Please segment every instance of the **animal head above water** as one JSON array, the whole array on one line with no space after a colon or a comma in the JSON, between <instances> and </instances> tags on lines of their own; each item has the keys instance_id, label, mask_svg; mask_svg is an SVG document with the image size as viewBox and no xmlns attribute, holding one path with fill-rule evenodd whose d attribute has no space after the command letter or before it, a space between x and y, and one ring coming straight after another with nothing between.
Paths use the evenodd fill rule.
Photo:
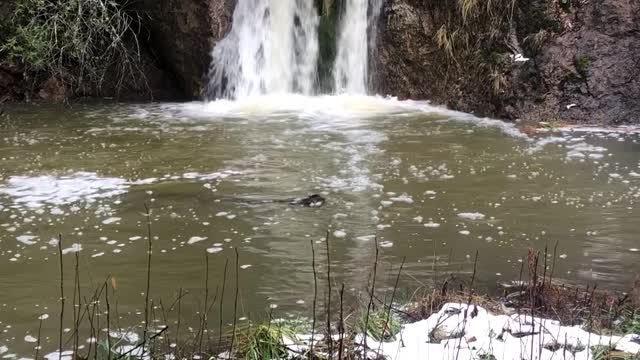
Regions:
<instances>
[{"instance_id":1,"label":"animal head above water","mask_svg":"<svg viewBox=\"0 0 640 360\"><path fill-rule=\"evenodd\" d=\"M321 196L317 194L313 194L313 195L300 199L296 199L290 202L293 205L300 205L306 207L319 207L323 206L326 200Z\"/></svg>"}]
</instances>

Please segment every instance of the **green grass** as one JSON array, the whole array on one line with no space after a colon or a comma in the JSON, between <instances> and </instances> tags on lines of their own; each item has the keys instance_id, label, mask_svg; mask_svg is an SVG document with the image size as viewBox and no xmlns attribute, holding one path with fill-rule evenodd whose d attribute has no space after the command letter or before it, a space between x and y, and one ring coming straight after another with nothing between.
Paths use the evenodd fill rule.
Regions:
<instances>
[{"instance_id":1,"label":"green grass","mask_svg":"<svg viewBox=\"0 0 640 360\"><path fill-rule=\"evenodd\" d=\"M574 64L576 70L581 76L586 77L591 62L590 58L586 55L580 55L575 57Z\"/></svg>"},{"instance_id":2,"label":"green grass","mask_svg":"<svg viewBox=\"0 0 640 360\"><path fill-rule=\"evenodd\" d=\"M383 309L372 312L369 314L368 321L364 314L358 321L358 328L364 333L376 341L395 341L396 337L399 333L401 329L401 325L400 321L392 316L387 317L388 312Z\"/></svg>"},{"instance_id":3,"label":"green grass","mask_svg":"<svg viewBox=\"0 0 640 360\"><path fill-rule=\"evenodd\" d=\"M619 318L619 322L616 326L616 331L621 334L640 334L640 313L636 310L629 308L625 308L622 312Z\"/></svg>"},{"instance_id":4,"label":"green grass","mask_svg":"<svg viewBox=\"0 0 640 360\"><path fill-rule=\"evenodd\" d=\"M280 322L266 325L260 325L250 328L243 333L239 335L239 353L243 359L252 360L267 360L284 359L288 357L288 349L284 342L288 342L299 343L297 335L301 329L299 323Z\"/></svg>"},{"instance_id":5,"label":"green grass","mask_svg":"<svg viewBox=\"0 0 640 360\"><path fill-rule=\"evenodd\" d=\"M616 351L614 346L600 345L592 346L590 350L591 350L592 358L594 360L635 360L639 357L633 354Z\"/></svg>"}]
</instances>

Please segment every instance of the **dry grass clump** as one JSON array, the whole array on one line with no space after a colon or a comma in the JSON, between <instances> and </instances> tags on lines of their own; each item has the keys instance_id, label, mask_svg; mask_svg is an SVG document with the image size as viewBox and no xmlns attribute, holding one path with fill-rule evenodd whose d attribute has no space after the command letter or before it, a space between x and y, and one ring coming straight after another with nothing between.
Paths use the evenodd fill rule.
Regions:
<instances>
[{"instance_id":1,"label":"dry grass clump","mask_svg":"<svg viewBox=\"0 0 640 360\"><path fill-rule=\"evenodd\" d=\"M415 295L414 298L407 307L405 317L410 321L417 321L426 319L433 314L438 312L445 303L464 303L475 304L495 313L499 313L503 312L501 304L496 299L492 298L488 295L477 294L470 288L466 288L462 286L454 287L450 286L450 281L456 278L452 277L445 281L439 289L425 290Z\"/></svg>"},{"instance_id":2,"label":"dry grass clump","mask_svg":"<svg viewBox=\"0 0 640 360\"><path fill-rule=\"evenodd\" d=\"M406 311L407 321L420 321L438 312L445 303L464 303L478 305L496 314L529 314L536 317L558 320L561 324L570 326L581 325L587 330L603 334L619 334L640 333L640 308L632 301L634 292L640 291L636 288L630 293L614 293L598 289L594 286L575 287L557 283L552 279L553 271L547 273L547 261L540 265L540 252L530 249L526 261L528 281L516 281L505 287L503 295L493 297L476 293L472 286L465 286L454 277L450 277L437 289L424 291L416 296ZM549 258L545 249L544 259ZM452 288L451 283L459 283ZM640 280L637 284L640 289Z\"/></svg>"},{"instance_id":3,"label":"dry grass clump","mask_svg":"<svg viewBox=\"0 0 640 360\"><path fill-rule=\"evenodd\" d=\"M513 20L516 4L516 0L456 0L452 5L450 1L431 1L428 6L435 31L434 41L441 50L444 58L454 66L464 68L468 76L476 77L489 84L492 92L497 95L507 87L507 80L504 75L508 60L508 54L516 52L518 45L513 43L514 27ZM468 64L474 65L469 68Z\"/></svg>"}]
</instances>

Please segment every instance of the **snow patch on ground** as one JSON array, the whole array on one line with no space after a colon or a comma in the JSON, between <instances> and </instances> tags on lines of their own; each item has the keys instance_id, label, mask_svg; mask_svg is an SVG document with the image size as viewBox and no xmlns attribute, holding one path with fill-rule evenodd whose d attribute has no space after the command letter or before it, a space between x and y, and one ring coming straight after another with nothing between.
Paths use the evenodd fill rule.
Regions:
<instances>
[{"instance_id":1,"label":"snow patch on ground","mask_svg":"<svg viewBox=\"0 0 640 360\"><path fill-rule=\"evenodd\" d=\"M497 360L580 359L593 359L589 347L597 345L613 345L617 350L636 355L640 350L640 343L633 341L638 335L616 336L603 336L588 332L577 326L562 326L556 321L522 315L493 315L482 308L473 305L449 303L443 306L439 312L432 315L426 320L404 325L401 331L401 336L396 336L396 340L381 344L381 353L388 358L399 360L428 359L470 359L493 358ZM370 338L366 340L370 349L377 349L379 344ZM556 351L548 350L556 347Z\"/></svg>"}]
</instances>

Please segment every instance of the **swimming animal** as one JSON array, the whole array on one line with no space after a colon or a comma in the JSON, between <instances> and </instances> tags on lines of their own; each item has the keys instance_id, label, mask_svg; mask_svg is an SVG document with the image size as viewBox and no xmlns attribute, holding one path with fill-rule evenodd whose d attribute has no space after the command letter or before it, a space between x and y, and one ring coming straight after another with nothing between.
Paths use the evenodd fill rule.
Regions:
<instances>
[{"instance_id":1,"label":"swimming animal","mask_svg":"<svg viewBox=\"0 0 640 360\"><path fill-rule=\"evenodd\" d=\"M292 205L300 205L304 207L319 207L323 206L325 202L325 198L317 194L312 195L304 198L300 198L290 199L289 204Z\"/></svg>"},{"instance_id":2,"label":"swimming animal","mask_svg":"<svg viewBox=\"0 0 640 360\"><path fill-rule=\"evenodd\" d=\"M221 200L227 201L250 204L261 204L280 203L284 203L288 204L292 206L298 206L314 208L322 207L326 202L325 198L317 194L315 194L302 198L274 199L256 199L233 197L225 197Z\"/></svg>"}]
</instances>

